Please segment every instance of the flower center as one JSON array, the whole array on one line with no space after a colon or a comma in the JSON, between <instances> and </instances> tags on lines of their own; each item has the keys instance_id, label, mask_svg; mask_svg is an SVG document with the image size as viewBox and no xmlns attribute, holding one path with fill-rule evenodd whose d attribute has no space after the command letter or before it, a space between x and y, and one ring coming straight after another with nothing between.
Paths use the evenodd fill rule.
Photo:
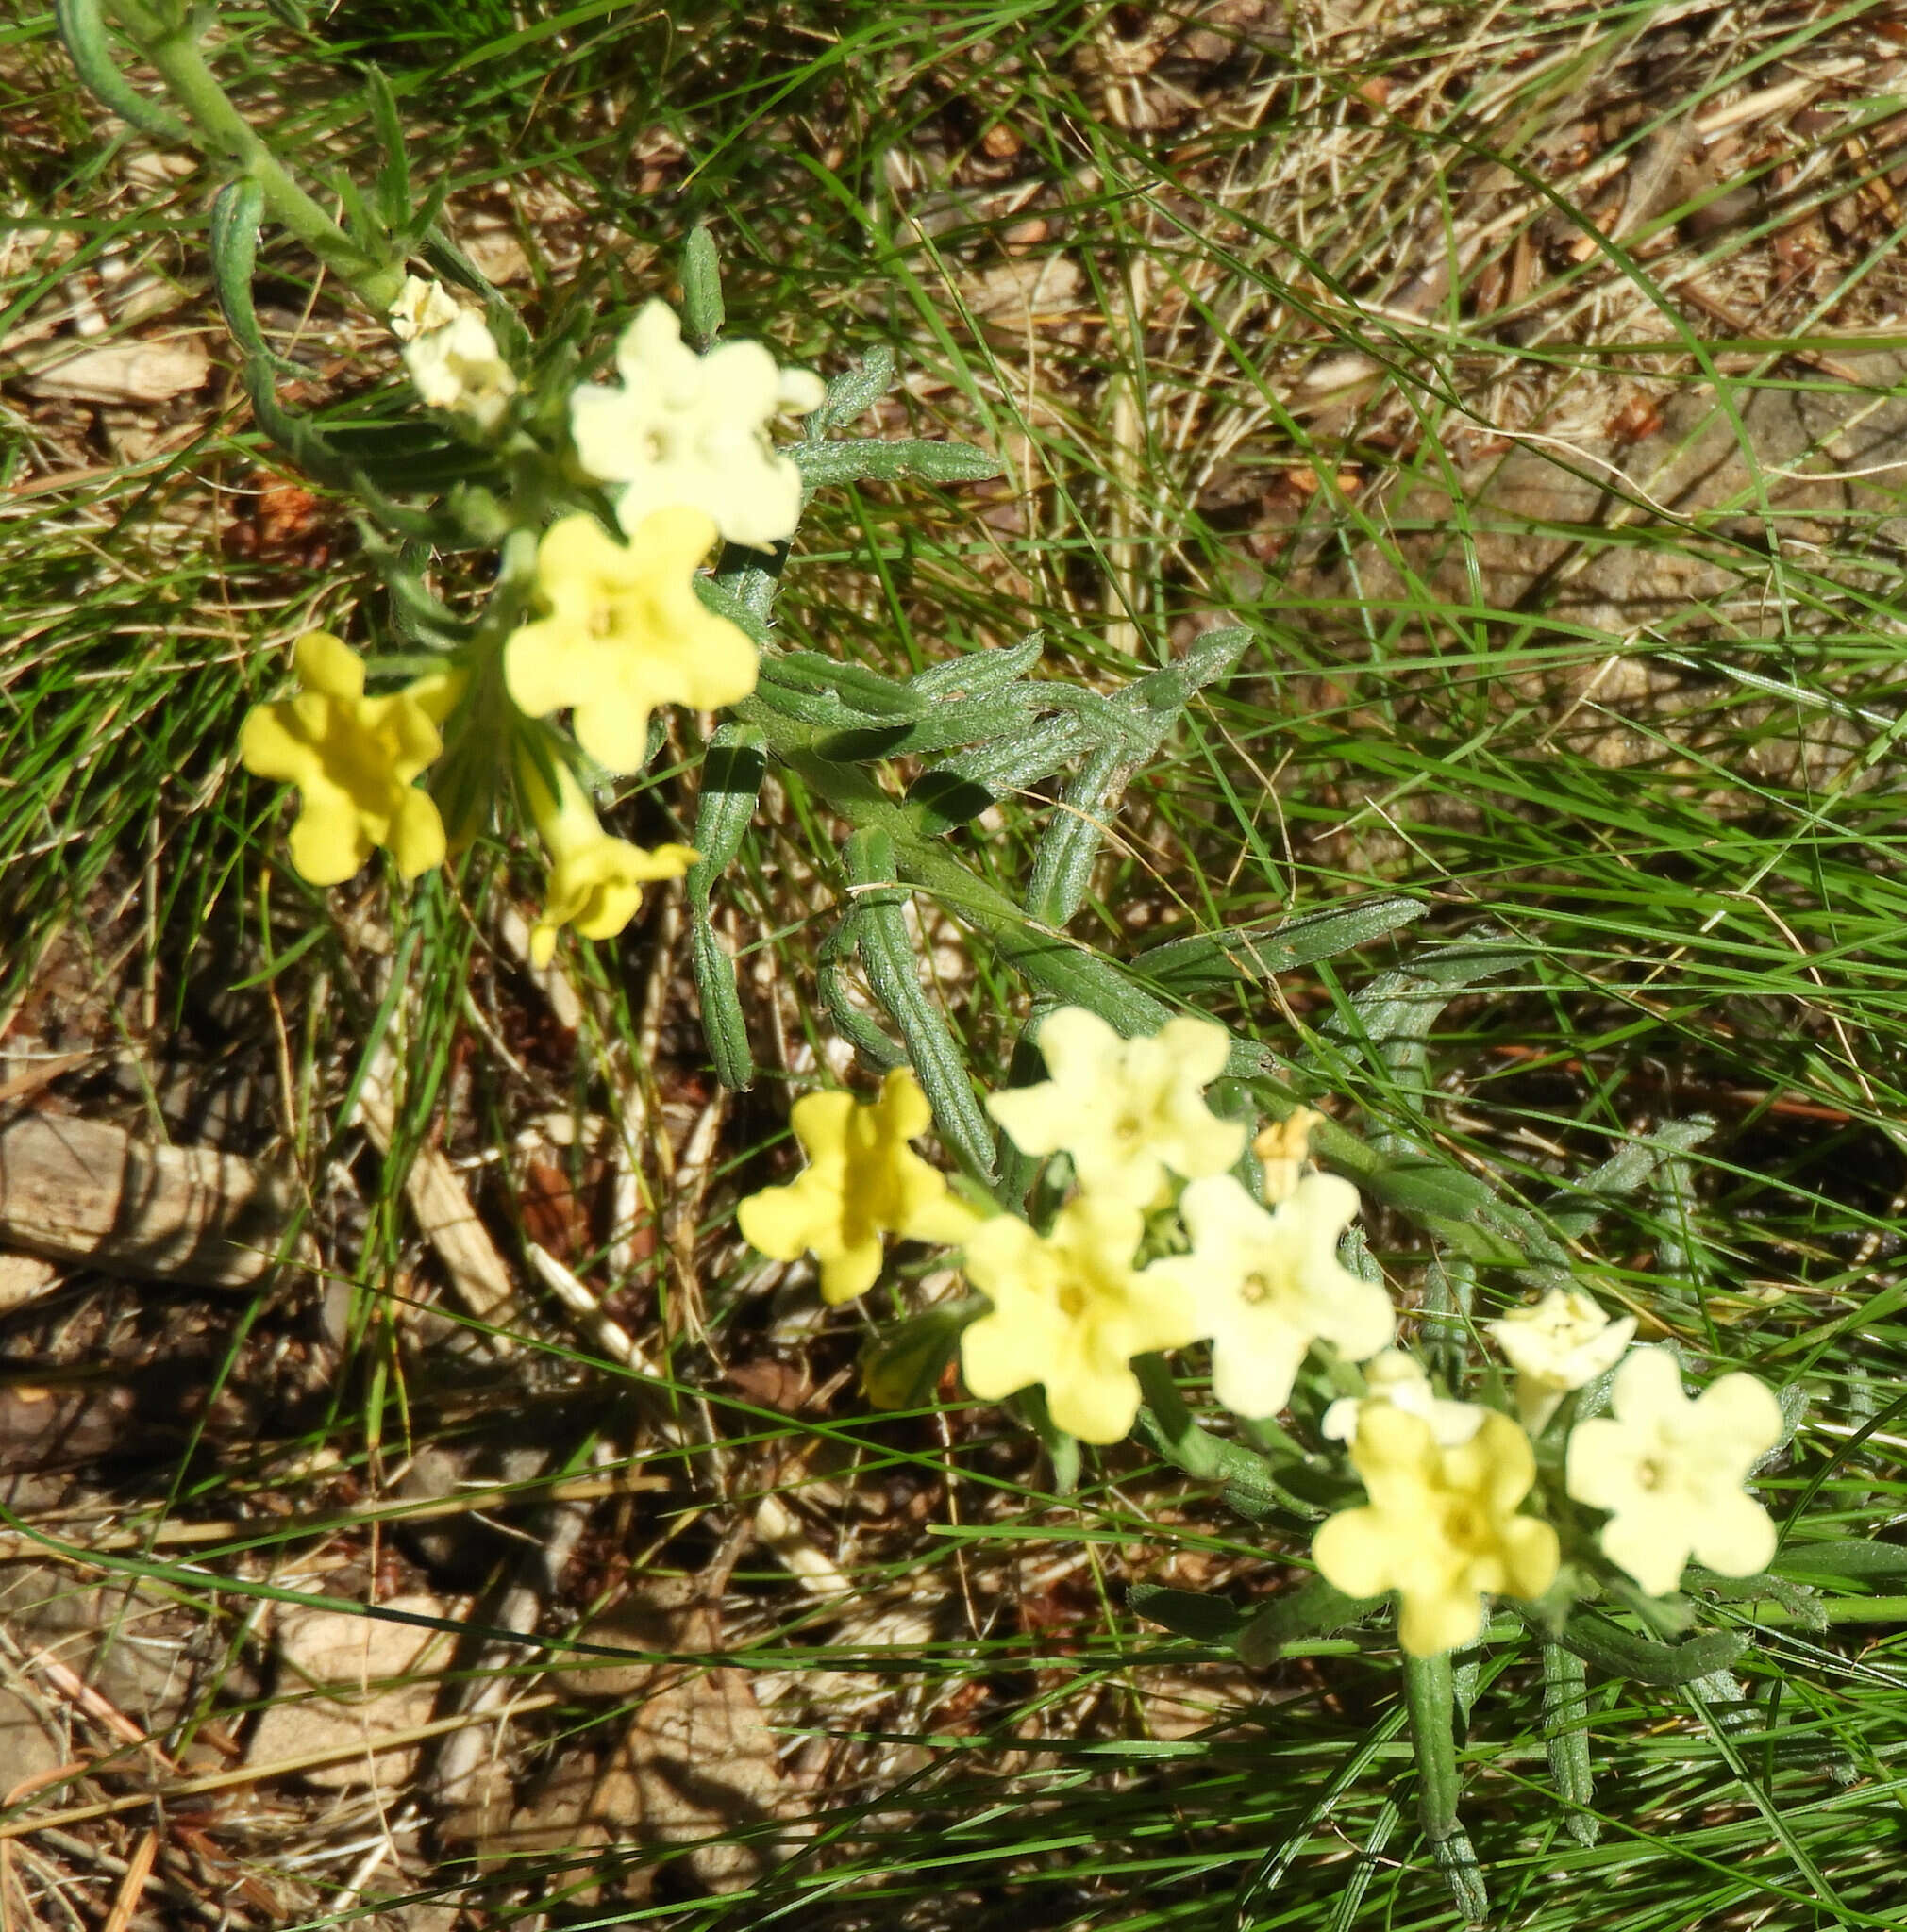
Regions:
<instances>
[{"instance_id":1,"label":"flower center","mask_svg":"<svg viewBox=\"0 0 1907 1932\"><path fill-rule=\"evenodd\" d=\"M669 440L661 429L652 428L645 432L643 441L643 452L646 461L659 464L666 460L669 455Z\"/></svg>"},{"instance_id":2,"label":"flower center","mask_svg":"<svg viewBox=\"0 0 1907 1932\"><path fill-rule=\"evenodd\" d=\"M1119 1117L1113 1129L1114 1138L1122 1144L1129 1147L1136 1145L1144 1139L1144 1124L1135 1114L1126 1113Z\"/></svg>"},{"instance_id":3,"label":"flower center","mask_svg":"<svg viewBox=\"0 0 1907 1932\"><path fill-rule=\"evenodd\" d=\"M1272 1293L1271 1285L1263 1274L1253 1272L1246 1274L1240 1285L1240 1294L1246 1303L1254 1305L1262 1303Z\"/></svg>"},{"instance_id":4,"label":"flower center","mask_svg":"<svg viewBox=\"0 0 1907 1932\"><path fill-rule=\"evenodd\" d=\"M1651 1457L1643 1458L1636 1468L1635 1478L1638 1487L1647 1491L1655 1491L1665 1482L1667 1473L1660 1459Z\"/></svg>"},{"instance_id":5,"label":"flower center","mask_svg":"<svg viewBox=\"0 0 1907 1932\"><path fill-rule=\"evenodd\" d=\"M1062 1285L1058 1292L1058 1300L1061 1309L1068 1318L1077 1319L1082 1315L1085 1309L1087 1299L1085 1291L1079 1283L1070 1281Z\"/></svg>"}]
</instances>

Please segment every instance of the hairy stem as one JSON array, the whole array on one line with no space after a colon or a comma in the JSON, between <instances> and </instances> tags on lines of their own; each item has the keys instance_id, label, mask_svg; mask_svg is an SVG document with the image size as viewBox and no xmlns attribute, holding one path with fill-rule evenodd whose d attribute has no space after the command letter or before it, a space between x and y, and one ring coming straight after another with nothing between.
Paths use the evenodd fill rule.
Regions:
<instances>
[{"instance_id":1,"label":"hairy stem","mask_svg":"<svg viewBox=\"0 0 1907 1932\"><path fill-rule=\"evenodd\" d=\"M172 21L143 0L109 0L112 16L140 54L159 74L202 150L257 183L272 214L381 317L397 295L403 280L402 265L379 260L365 253L294 179L239 112L209 68L187 20Z\"/></svg>"}]
</instances>

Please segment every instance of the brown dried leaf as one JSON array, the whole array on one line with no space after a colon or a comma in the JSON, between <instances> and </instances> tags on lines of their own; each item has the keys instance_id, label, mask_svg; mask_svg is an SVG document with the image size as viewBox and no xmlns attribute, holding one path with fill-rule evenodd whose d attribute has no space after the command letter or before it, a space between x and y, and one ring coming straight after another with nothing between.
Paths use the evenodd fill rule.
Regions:
<instances>
[{"instance_id":1,"label":"brown dried leaf","mask_svg":"<svg viewBox=\"0 0 1907 1932\"><path fill-rule=\"evenodd\" d=\"M159 341L126 341L99 345L42 368L30 377L26 386L36 396L108 404L129 405L159 403L200 390L209 376L212 362L202 341L191 335Z\"/></svg>"}]
</instances>

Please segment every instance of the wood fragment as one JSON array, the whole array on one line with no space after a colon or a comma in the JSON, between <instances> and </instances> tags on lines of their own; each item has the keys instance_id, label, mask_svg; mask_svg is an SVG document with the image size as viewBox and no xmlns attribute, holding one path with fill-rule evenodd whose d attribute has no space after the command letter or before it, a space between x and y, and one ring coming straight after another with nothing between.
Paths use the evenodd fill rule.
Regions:
<instances>
[{"instance_id":1,"label":"wood fragment","mask_svg":"<svg viewBox=\"0 0 1907 1932\"><path fill-rule=\"evenodd\" d=\"M452 1289L473 1318L495 1330L486 1340L498 1354L510 1353L515 1344L504 1328L515 1295L515 1283L455 1169L438 1148L419 1148L403 1180L404 1192L420 1230L447 1270ZM395 1108L386 1056L380 1054L360 1087L358 1118L380 1154L388 1155L396 1136Z\"/></svg>"},{"instance_id":2,"label":"wood fragment","mask_svg":"<svg viewBox=\"0 0 1907 1932\"><path fill-rule=\"evenodd\" d=\"M77 1262L135 1278L181 1280L212 1287L247 1287L272 1273L299 1204L292 1177L212 1149L173 1147L146 1141L102 1123L30 1109L0 1115L0 1241L52 1259ZM310 1250L300 1243L297 1259L310 1266Z\"/></svg>"},{"instance_id":3,"label":"wood fragment","mask_svg":"<svg viewBox=\"0 0 1907 1932\"><path fill-rule=\"evenodd\" d=\"M142 1836L131 1854L102 1932L125 1932L140 1904L153 1867L159 1846L159 1833L149 1827Z\"/></svg>"}]
</instances>

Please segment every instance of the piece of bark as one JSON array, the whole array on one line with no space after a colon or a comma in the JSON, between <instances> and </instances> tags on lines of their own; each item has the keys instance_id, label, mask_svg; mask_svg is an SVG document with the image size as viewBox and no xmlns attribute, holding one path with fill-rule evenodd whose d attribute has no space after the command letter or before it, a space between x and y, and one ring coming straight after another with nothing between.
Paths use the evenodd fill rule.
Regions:
<instances>
[{"instance_id":1,"label":"piece of bark","mask_svg":"<svg viewBox=\"0 0 1907 1932\"><path fill-rule=\"evenodd\" d=\"M138 1278L176 1279L213 1287L246 1287L271 1273L298 1202L290 1179L233 1155L143 1141L112 1125L26 1108L0 1118L0 1241L35 1254Z\"/></svg>"},{"instance_id":2,"label":"piece of bark","mask_svg":"<svg viewBox=\"0 0 1907 1932\"><path fill-rule=\"evenodd\" d=\"M473 1317L498 1331L485 1339L497 1354L509 1353L514 1343L505 1328L516 1292L513 1279L459 1175L440 1150L427 1145L417 1150L403 1179L404 1192L419 1228L444 1265L454 1291ZM396 1135L396 1112L386 1065L381 1055L360 1087L358 1118L380 1154L388 1154Z\"/></svg>"}]
</instances>

